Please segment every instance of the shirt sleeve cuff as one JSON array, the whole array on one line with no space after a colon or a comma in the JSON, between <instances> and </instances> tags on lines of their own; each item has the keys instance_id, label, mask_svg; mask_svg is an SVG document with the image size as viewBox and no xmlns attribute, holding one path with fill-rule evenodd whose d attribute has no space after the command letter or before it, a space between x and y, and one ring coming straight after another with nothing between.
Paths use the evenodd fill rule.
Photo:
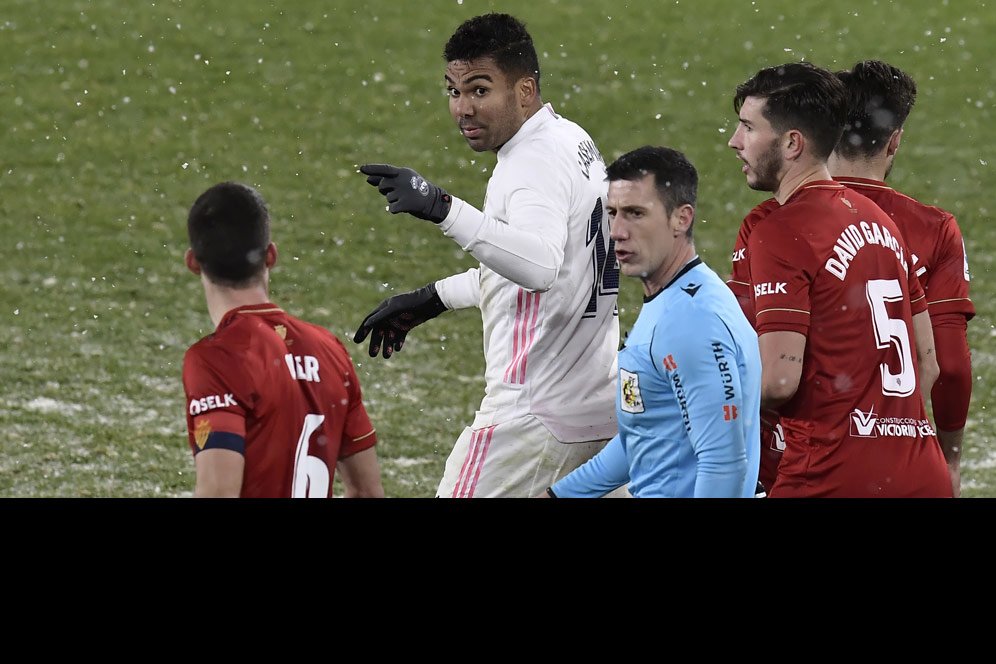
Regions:
<instances>
[{"instance_id":1,"label":"shirt sleeve cuff","mask_svg":"<svg viewBox=\"0 0 996 664\"><path fill-rule=\"evenodd\" d=\"M465 272L442 279L435 282L437 294L445 306L449 309L460 309L479 306L480 296L479 268L471 268Z\"/></svg>"},{"instance_id":2,"label":"shirt sleeve cuff","mask_svg":"<svg viewBox=\"0 0 996 664\"><path fill-rule=\"evenodd\" d=\"M457 197L453 196L450 211L446 218L440 223L440 227L446 236L452 238L466 251L470 251L476 239L481 226L484 222L484 213Z\"/></svg>"}]
</instances>

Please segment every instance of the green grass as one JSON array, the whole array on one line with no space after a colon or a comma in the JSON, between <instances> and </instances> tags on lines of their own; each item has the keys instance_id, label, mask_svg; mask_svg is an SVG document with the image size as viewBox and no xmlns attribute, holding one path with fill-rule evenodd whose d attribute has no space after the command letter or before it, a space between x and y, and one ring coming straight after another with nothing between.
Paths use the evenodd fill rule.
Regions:
<instances>
[{"instance_id":1,"label":"green grass","mask_svg":"<svg viewBox=\"0 0 996 664\"><path fill-rule=\"evenodd\" d=\"M541 55L543 98L590 131L608 160L642 143L668 144L686 152L701 172L697 243L703 258L724 275L740 218L762 196L747 189L727 141L734 127L731 90L760 67L802 58L839 69L869 57L885 59L911 72L922 88L891 180L899 189L956 212L967 239L978 315L969 328L976 378L964 456L964 496L996 496L996 438L988 416L996 389L996 329L991 271L996 242L991 194L996 188L993 117L996 12L990 3L782 0L615 3L550 1L382 3L273 2L203 3L48 2L6 1L0 8L0 104L4 138L0 155L0 228L5 242L0 271L0 496L184 496L193 490L193 464L186 443L180 368L185 347L211 330L199 283L182 265L186 211L196 195L215 182L236 178L258 187L270 203L281 260L272 277L272 298L290 311L349 338L362 317L384 297L467 268L474 263L427 222L387 215L382 201L355 172L355 165L374 160L410 165L454 193L480 205L494 156L473 154L452 127L442 89L442 45L460 20L496 7L526 20ZM448 314L416 331L402 354L388 362L371 359L349 341L377 428L386 489L393 496L432 496L452 441L471 419L483 392L480 317L475 310ZM623 327L633 324L640 298L639 283L626 279L620 299Z\"/></svg>"}]
</instances>

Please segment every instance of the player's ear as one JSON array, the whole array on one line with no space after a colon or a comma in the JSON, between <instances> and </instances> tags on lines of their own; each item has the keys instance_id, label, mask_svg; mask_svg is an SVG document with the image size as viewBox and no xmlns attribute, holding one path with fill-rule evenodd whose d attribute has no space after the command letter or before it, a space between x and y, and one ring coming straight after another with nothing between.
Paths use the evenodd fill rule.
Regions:
<instances>
[{"instance_id":1,"label":"player's ear","mask_svg":"<svg viewBox=\"0 0 996 664\"><path fill-rule=\"evenodd\" d=\"M528 106L533 103L538 93L536 81L532 76L523 76L517 81L516 88L521 106Z\"/></svg>"},{"instance_id":2,"label":"player's ear","mask_svg":"<svg viewBox=\"0 0 996 664\"><path fill-rule=\"evenodd\" d=\"M903 132L903 128L900 128L892 132L887 145L887 156L892 156L897 152L900 145Z\"/></svg>"},{"instance_id":3,"label":"player's ear","mask_svg":"<svg viewBox=\"0 0 996 664\"><path fill-rule=\"evenodd\" d=\"M277 261L278 253L276 243L270 242L266 248L265 263L266 268L269 269L273 267Z\"/></svg>"},{"instance_id":4,"label":"player's ear","mask_svg":"<svg viewBox=\"0 0 996 664\"><path fill-rule=\"evenodd\" d=\"M201 275L201 268L191 248L188 248L185 253L184 260L187 267L194 275Z\"/></svg>"},{"instance_id":5,"label":"player's ear","mask_svg":"<svg viewBox=\"0 0 996 664\"><path fill-rule=\"evenodd\" d=\"M793 129L787 131L783 137L783 149L785 159L793 161L799 158L803 153L806 146L806 139L800 131Z\"/></svg>"}]
</instances>

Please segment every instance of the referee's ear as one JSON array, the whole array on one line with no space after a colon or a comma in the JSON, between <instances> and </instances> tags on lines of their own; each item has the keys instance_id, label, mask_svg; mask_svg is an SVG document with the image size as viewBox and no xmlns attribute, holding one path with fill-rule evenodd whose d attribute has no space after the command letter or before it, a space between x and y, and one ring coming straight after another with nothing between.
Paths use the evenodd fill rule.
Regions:
<instances>
[{"instance_id":1,"label":"referee's ear","mask_svg":"<svg viewBox=\"0 0 996 664\"><path fill-rule=\"evenodd\" d=\"M683 235L690 238L690 230L694 221L695 209L692 205L686 203L675 209L670 215L669 222L675 237Z\"/></svg>"}]
</instances>

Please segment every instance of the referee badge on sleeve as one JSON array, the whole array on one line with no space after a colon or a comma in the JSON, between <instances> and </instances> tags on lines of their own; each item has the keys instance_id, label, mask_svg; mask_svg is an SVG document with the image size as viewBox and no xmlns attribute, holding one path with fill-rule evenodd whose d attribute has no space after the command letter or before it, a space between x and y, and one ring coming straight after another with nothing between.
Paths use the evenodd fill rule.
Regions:
<instances>
[{"instance_id":1,"label":"referee badge on sleeve","mask_svg":"<svg viewBox=\"0 0 996 664\"><path fill-rule=\"evenodd\" d=\"M621 407L623 411L631 413L640 413L645 412L639 385L639 375L620 368Z\"/></svg>"}]
</instances>

